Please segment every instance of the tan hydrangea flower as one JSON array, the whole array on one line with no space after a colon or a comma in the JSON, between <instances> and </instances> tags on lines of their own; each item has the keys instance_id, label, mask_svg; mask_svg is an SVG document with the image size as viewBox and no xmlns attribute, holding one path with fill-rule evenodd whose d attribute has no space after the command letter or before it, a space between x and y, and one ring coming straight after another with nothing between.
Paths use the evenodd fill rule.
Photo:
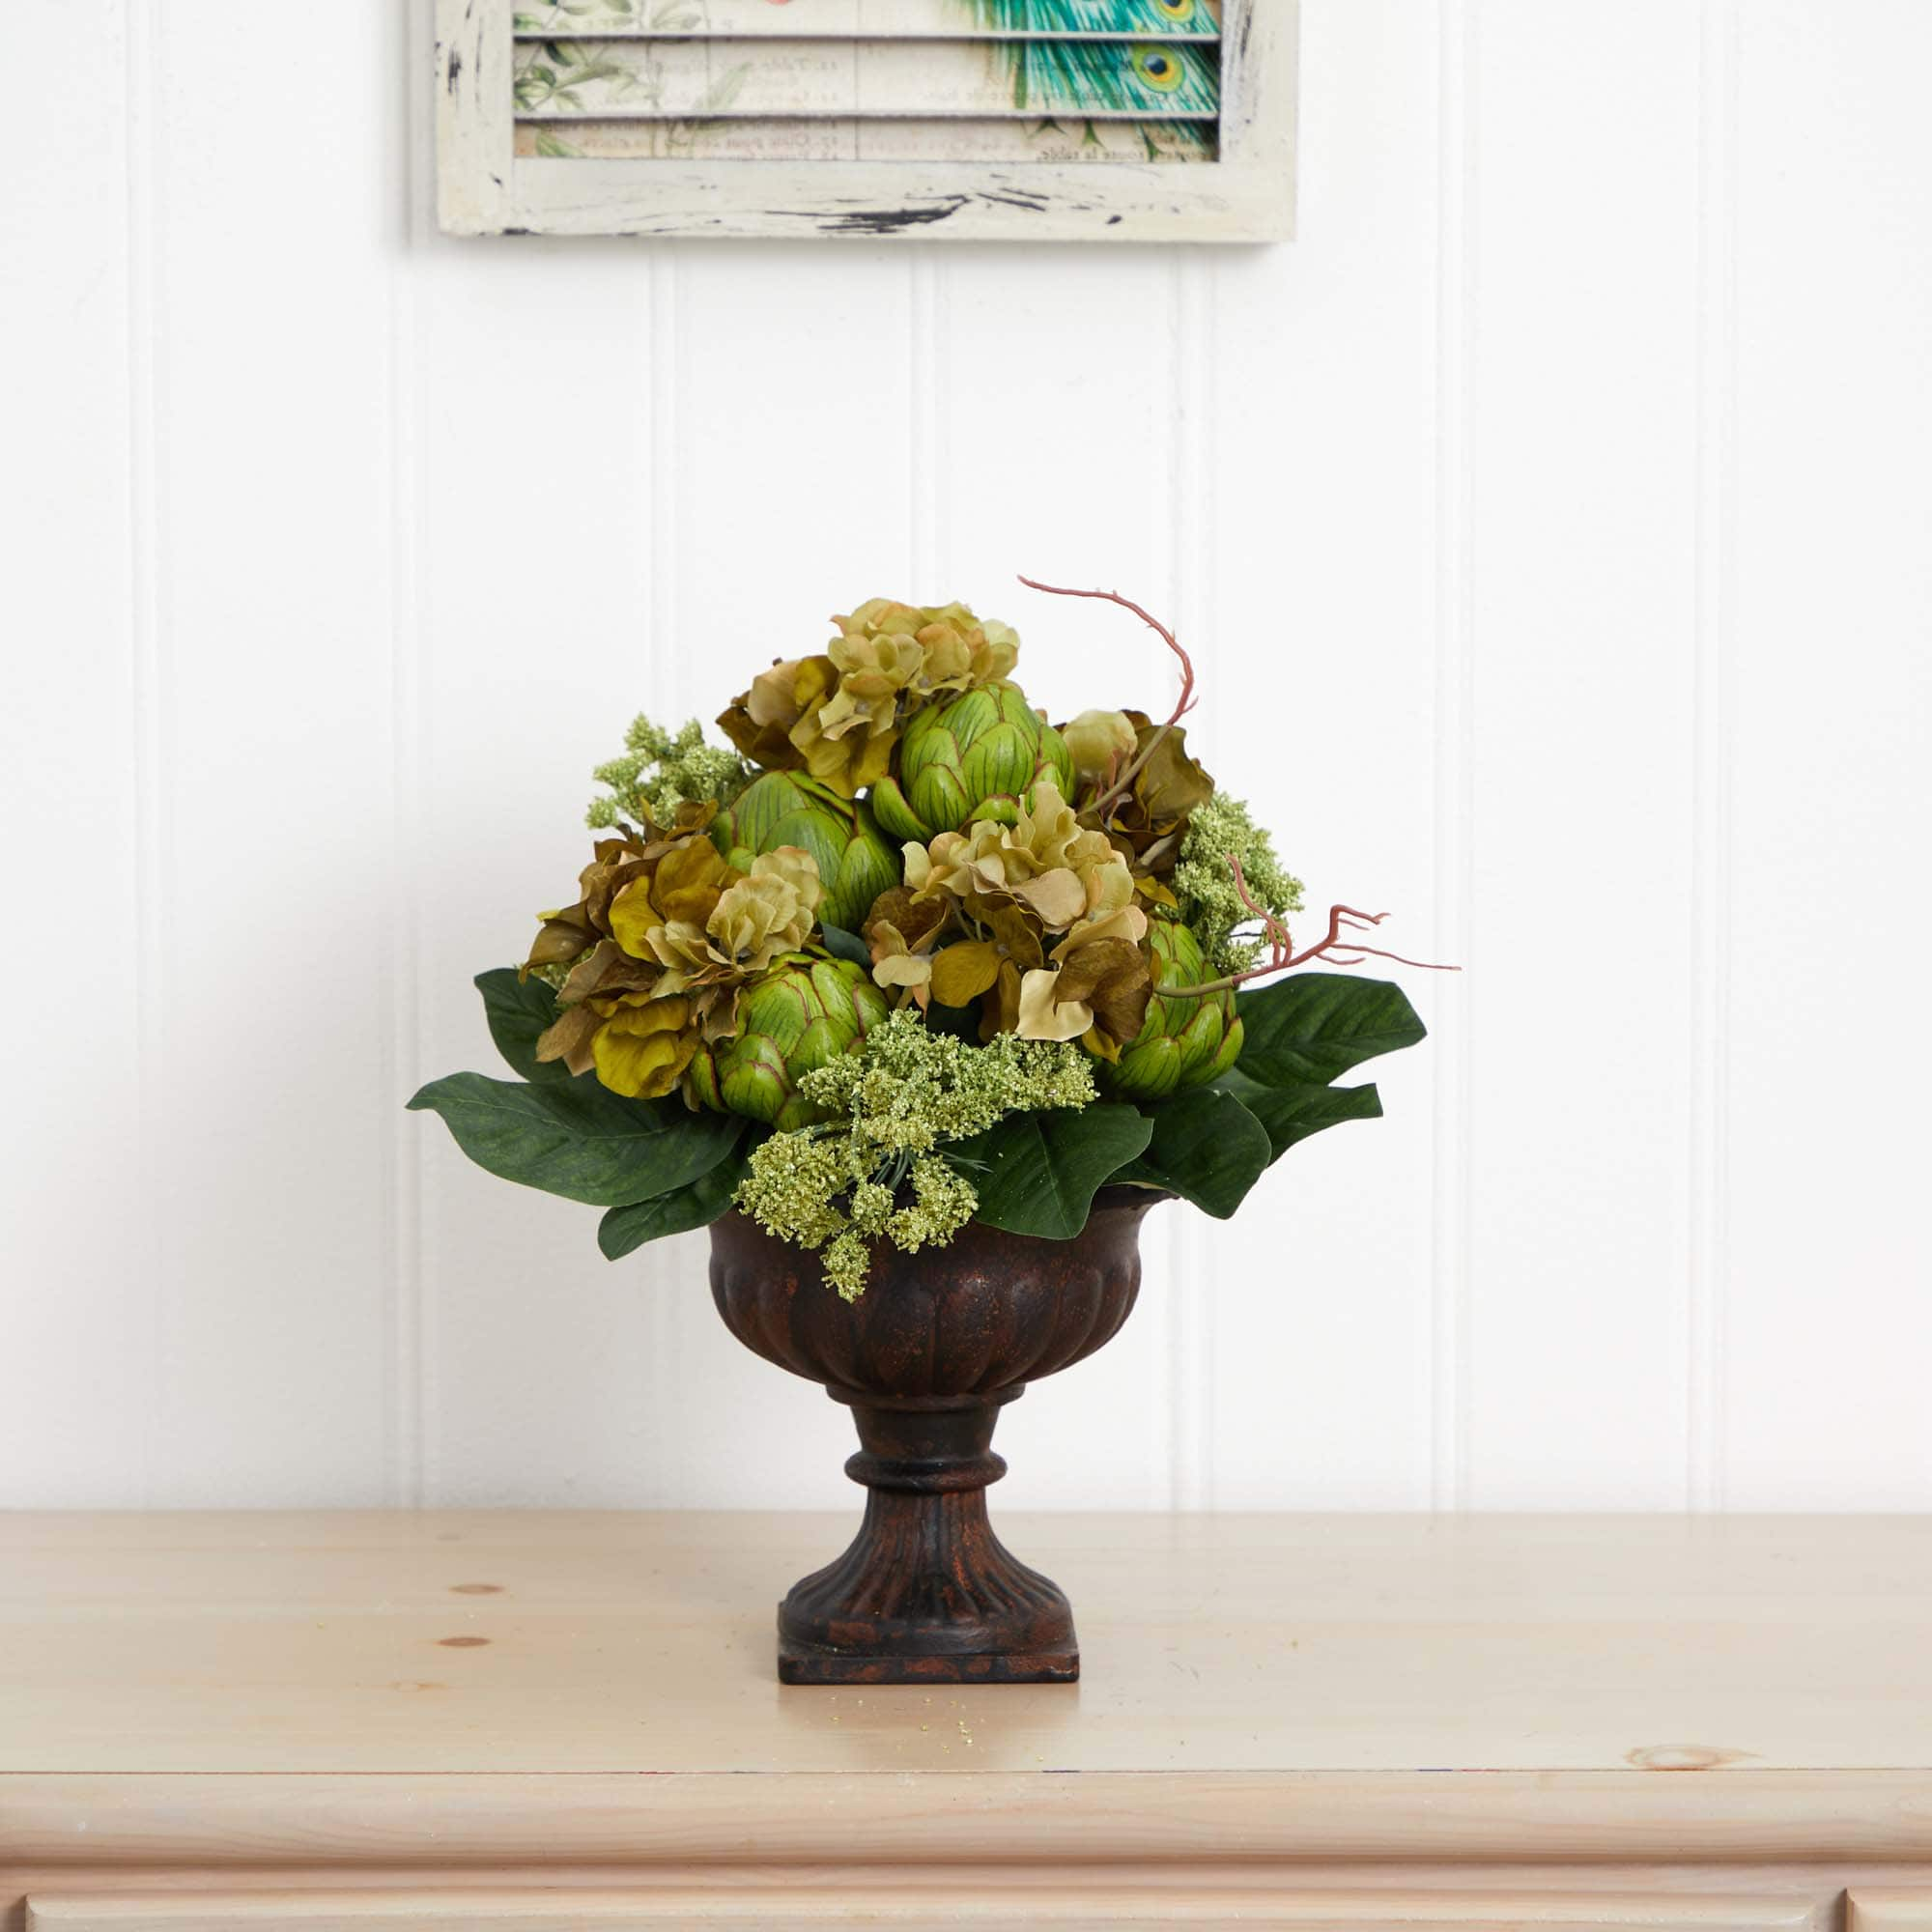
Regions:
<instances>
[{"instance_id":1,"label":"tan hydrangea flower","mask_svg":"<svg viewBox=\"0 0 1932 1932\"><path fill-rule=\"evenodd\" d=\"M739 877L720 855L707 835L697 831L676 840L647 848L643 858L610 903L607 923L611 939L635 959L651 960L657 956L648 940L652 930L669 922L684 921L701 925L708 919L727 887Z\"/></svg>"},{"instance_id":2,"label":"tan hydrangea flower","mask_svg":"<svg viewBox=\"0 0 1932 1932\"><path fill-rule=\"evenodd\" d=\"M1061 1000L1059 993L1061 975L1058 970L1037 970L1024 973L1020 982L1016 1033L1021 1039L1069 1041L1082 1037L1093 1025L1093 1011L1090 1006L1076 1000Z\"/></svg>"},{"instance_id":3,"label":"tan hydrangea flower","mask_svg":"<svg viewBox=\"0 0 1932 1932\"><path fill-rule=\"evenodd\" d=\"M910 635L882 634L836 639L829 644L827 653L840 673L838 690L819 714L818 726L826 737L837 738L863 726L873 737L895 721L900 695L917 682L925 663L925 647Z\"/></svg>"},{"instance_id":4,"label":"tan hydrangea flower","mask_svg":"<svg viewBox=\"0 0 1932 1932\"><path fill-rule=\"evenodd\" d=\"M1081 920L1126 905L1133 899L1133 878L1126 861L1101 832L1082 828L1051 774L1039 780L1013 826L983 820L962 833L943 833L924 847L910 842L903 850L906 884L922 898L948 892L961 898L974 895L1008 895L1029 904L1048 931L1064 931Z\"/></svg>"},{"instance_id":5,"label":"tan hydrangea flower","mask_svg":"<svg viewBox=\"0 0 1932 1932\"><path fill-rule=\"evenodd\" d=\"M1138 738L1134 725L1124 712L1094 709L1086 711L1059 729L1081 779L1099 779L1116 760L1124 761L1135 753Z\"/></svg>"},{"instance_id":6,"label":"tan hydrangea flower","mask_svg":"<svg viewBox=\"0 0 1932 1932\"><path fill-rule=\"evenodd\" d=\"M643 939L652 956L667 970L658 987L664 993L681 992L692 986L740 983L767 970L781 954L799 950L810 939L823 887L812 856L797 847L780 847L753 860L750 872L722 893L703 925L689 920L670 920L650 929Z\"/></svg>"},{"instance_id":7,"label":"tan hydrangea flower","mask_svg":"<svg viewBox=\"0 0 1932 1932\"><path fill-rule=\"evenodd\" d=\"M923 1012L930 1002L933 959L930 955L915 952L898 927L889 921L878 921L868 928L868 942L872 962L871 975L876 985L908 995Z\"/></svg>"},{"instance_id":8,"label":"tan hydrangea flower","mask_svg":"<svg viewBox=\"0 0 1932 1932\"><path fill-rule=\"evenodd\" d=\"M633 1098L662 1098L673 1092L702 1042L703 1033L691 999L660 996L636 1006L622 1005L600 1025L590 1043L597 1079L608 1089Z\"/></svg>"},{"instance_id":9,"label":"tan hydrangea flower","mask_svg":"<svg viewBox=\"0 0 1932 1932\"><path fill-rule=\"evenodd\" d=\"M818 656L780 662L754 679L749 691L738 697L717 722L742 754L768 770L796 770L806 766L806 755L792 735L803 720L816 713L835 690L838 673L828 656Z\"/></svg>"},{"instance_id":10,"label":"tan hydrangea flower","mask_svg":"<svg viewBox=\"0 0 1932 1932\"><path fill-rule=\"evenodd\" d=\"M1149 929L1146 915L1136 906L1127 906L1078 923L1051 952L1052 966L1022 975L1014 1029L1022 1038L1061 1039L1081 1038L1099 1057L1112 1061L1141 1031L1152 990L1151 967L1141 943Z\"/></svg>"},{"instance_id":11,"label":"tan hydrangea flower","mask_svg":"<svg viewBox=\"0 0 1932 1932\"><path fill-rule=\"evenodd\" d=\"M1146 938L1149 928L1148 916L1138 904L1132 903L1130 887L1128 903L1107 909L1073 924L1065 937L1053 950L1052 958L1062 960L1079 947L1108 942L1123 942L1136 947Z\"/></svg>"},{"instance_id":12,"label":"tan hydrangea flower","mask_svg":"<svg viewBox=\"0 0 1932 1932\"><path fill-rule=\"evenodd\" d=\"M810 936L823 891L815 860L802 848L779 847L753 861L749 875L722 895L706 929L728 957L753 971L760 971L781 952L798 950Z\"/></svg>"},{"instance_id":13,"label":"tan hydrangea flower","mask_svg":"<svg viewBox=\"0 0 1932 1932\"><path fill-rule=\"evenodd\" d=\"M909 996L923 1010L930 1002L934 946L952 922L952 903L940 897L921 898L902 885L881 895L872 907L864 933L871 954L873 981L881 986ZM908 846L908 850L923 853L923 848Z\"/></svg>"},{"instance_id":14,"label":"tan hydrangea flower","mask_svg":"<svg viewBox=\"0 0 1932 1932\"><path fill-rule=\"evenodd\" d=\"M980 620L969 608L956 602L946 607L926 609L915 613L923 620L915 634L927 655L918 687L923 695L962 692L1008 678L1016 667L1020 639L1009 627L992 620Z\"/></svg>"},{"instance_id":15,"label":"tan hydrangea flower","mask_svg":"<svg viewBox=\"0 0 1932 1932\"><path fill-rule=\"evenodd\" d=\"M889 770L892 751L898 737L902 696L915 684L925 663L925 650L909 629L892 629L885 621L873 626L840 618L841 635L830 642L825 659L837 675L837 686L818 705L807 709L792 725L788 736L813 777L849 798L876 783ZM894 612L906 607L886 607Z\"/></svg>"}]
</instances>

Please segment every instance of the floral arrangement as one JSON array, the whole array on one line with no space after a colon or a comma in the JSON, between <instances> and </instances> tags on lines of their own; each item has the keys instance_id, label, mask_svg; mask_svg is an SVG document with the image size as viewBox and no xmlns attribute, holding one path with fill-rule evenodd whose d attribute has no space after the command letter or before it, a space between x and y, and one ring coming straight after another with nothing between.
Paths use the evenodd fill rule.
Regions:
<instances>
[{"instance_id":1,"label":"floral arrangement","mask_svg":"<svg viewBox=\"0 0 1932 1932\"><path fill-rule=\"evenodd\" d=\"M849 1299L864 1293L873 1245L944 1246L970 1221L1057 1240L1079 1235L1103 1185L1160 1189L1225 1218L1288 1148L1329 1125L1380 1114L1375 1087L1333 1084L1364 1060L1421 1040L1425 1029L1394 984L1299 967L1397 957L1364 942L1382 917L1335 906L1321 940L1297 952L1289 930L1303 895L1244 803L1220 791L1186 747L1195 668L1172 631L1119 593L1032 588L1108 600L1151 625L1177 657L1181 691L1169 718L1096 708L1054 726L1015 683L1019 638L959 604L931 609L876 599L838 618L824 650L763 670L718 719L730 749L708 743L696 721L673 734L639 717L587 813L598 839L572 904L545 914L526 963L478 978L493 1037L520 1081L462 1073L428 1085L409 1104L440 1113L467 1154L496 1175L605 1208L599 1242L611 1259L738 1209L819 1260L827 1283Z\"/></svg>"}]
</instances>

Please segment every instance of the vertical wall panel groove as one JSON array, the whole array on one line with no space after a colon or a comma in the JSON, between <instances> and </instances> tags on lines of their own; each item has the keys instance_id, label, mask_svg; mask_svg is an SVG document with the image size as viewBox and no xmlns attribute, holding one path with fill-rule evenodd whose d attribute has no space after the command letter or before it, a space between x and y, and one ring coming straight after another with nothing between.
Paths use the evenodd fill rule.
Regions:
<instances>
[{"instance_id":1,"label":"vertical wall panel groove","mask_svg":"<svg viewBox=\"0 0 1932 1932\"><path fill-rule=\"evenodd\" d=\"M1685 934L1691 918L1692 673L1695 635L1698 17L1677 0L1628 0L1588 26L1538 0L1482 0L1468 112L1479 142L1472 202L1478 302L1473 339L1471 570L1474 702L1467 706L1470 892L1463 1033L1474 1122L1469 1152L1466 1503L1476 1507L1681 1508L1684 1502L1688 1231L1685 1149L1692 1055L1684 966L1645 971L1638 933ZM1645 137L1630 140L1632 100L1641 99Z\"/></svg>"},{"instance_id":2,"label":"vertical wall panel groove","mask_svg":"<svg viewBox=\"0 0 1932 1932\"><path fill-rule=\"evenodd\" d=\"M646 514L649 582L645 653L655 704L666 683L677 681L682 698L684 682L676 671L677 641L683 635L685 580L680 565L679 492L673 479L683 476L680 362L684 292L683 256L675 246L664 246L650 256L647 366L650 469ZM663 1412L675 1406L679 1383L680 1296L696 1295L708 1290L708 1268L691 1250L702 1242L681 1241L633 1257L608 1291L645 1296L642 1333L651 1355L643 1378L652 1406ZM737 692L720 690L718 710Z\"/></svg>"},{"instance_id":3,"label":"vertical wall panel groove","mask_svg":"<svg viewBox=\"0 0 1932 1932\"><path fill-rule=\"evenodd\" d=\"M394 1168L381 1076L391 1024L387 887L391 832L388 368L396 189L388 175L394 9L378 0L347 0L315 41L287 10L248 9L210 37L199 8L157 0L143 22L154 89L146 168L152 223L156 764L162 795L151 1060L160 1076L156 1189L145 1209L160 1223L166 1328L154 1368L165 1450L156 1501L224 1507L307 1496L368 1502L390 1494L391 1324L384 1199ZM278 142L294 153L327 145L328 167L283 172L237 160ZM268 71L300 73L286 91L250 84ZM223 101L219 129L195 110L201 99Z\"/></svg>"},{"instance_id":4,"label":"vertical wall panel groove","mask_svg":"<svg viewBox=\"0 0 1932 1932\"><path fill-rule=\"evenodd\" d=\"M1438 175L1436 759L1435 778L1436 897L1433 956L1476 971L1473 891L1474 538L1473 468L1474 408L1472 349L1477 314L1477 261L1473 197L1478 154L1472 47L1479 29L1480 0L1441 0L1437 24L1440 70ZM1473 1172L1470 1007L1454 979L1443 975L1439 1024L1430 1048L1435 1057L1431 1506L1438 1510L1465 1508L1469 1497L1468 1435L1471 1303L1469 1229Z\"/></svg>"},{"instance_id":5,"label":"vertical wall panel groove","mask_svg":"<svg viewBox=\"0 0 1932 1932\"><path fill-rule=\"evenodd\" d=\"M1727 1508L1924 1509L1931 1494L1932 1226L1924 1211L1924 1095L1932 1087L1932 1014L1921 985L1932 942L1932 793L1927 748L1932 709L1932 153L1924 99L1932 13L1918 0L1751 0L1737 7L1736 569L1729 788L1736 819L1723 902L1730 960L1722 1098L1731 1213L1725 1236L1718 1463Z\"/></svg>"},{"instance_id":6,"label":"vertical wall panel groove","mask_svg":"<svg viewBox=\"0 0 1932 1932\"><path fill-rule=\"evenodd\" d=\"M1206 702L1188 721L1190 750L1214 771L1213 708L1229 696L1215 673L1210 549L1215 519L1211 470L1208 456L1211 374L1217 355L1208 332L1209 308L1204 293L1210 261L1196 250L1175 249L1169 294L1168 390L1171 412L1165 499L1170 508L1168 569L1173 606L1166 618L1192 655ZM1170 1224L1172 1283L1167 1339L1170 1468L1167 1502L1177 1509L1211 1508L1215 1486L1211 1427L1213 1326L1229 1313L1208 1271L1210 1241L1201 1214L1184 1207L1163 1210ZM1160 673L1172 683L1177 669L1168 654Z\"/></svg>"},{"instance_id":7,"label":"vertical wall panel groove","mask_svg":"<svg viewBox=\"0 0 1932 1932\"><path fill-rule=\"evenodd\" d=\"M1433 841L1439 601L1432 568L1438 541L1439 54L1427 9L1419 32L1411 0L1303 10L1304 228L1291 248L1209 251L1200 294L1212 327L1182 349L1207 362L1202 497L1176 504L1199 560L1189 611L1211 657L1196 719L1209 770L1273 832L1284 866L1307 884L1297 937L1314 937L1333 901L1390 908L1396 950L1427 957L1435 864ZM1412 1509L1430 1495L1432 1046L1362 1068L1381 1091L1387 1119L1309 1139L1268 1172L1231 1223L1194 1222L1206 1267L1176 1290L1202 1298L1208 1323L1206 1395L1213 1504L1220 1508ZM1441 1040L1453 1034L1437 980L1396 971Z\"/></svg>"},{"instance_id":8,"label":"vertical wall panel groove","mask_svg":"<svg viewBox=\"0 0 1932 1932\"><path fill-rule=\"evenodd\" d=\"M160 1016L141 977L160 902L149 836L158 822L157 775L148 730L156 714L151 589L157 556L143 479L149 472L146 194L142 158L151 118L143 27L123 0L108 0L88 19L84 86L52 85L45 60L23 55L9 103L10 161L0 185L0 255L9 280L0 318L9 379L0 399L0 580L8 588L0 643L0 845L11 923L0 954L0 1001L14 1016L5 1061L10 1106L0 1123L0 1341L12 1375L0 1419L0 1507L123 1506L144 1496L163 1449L151 1427L156 1300L147 1174L165 1102L144 1047ZM85 942L69 925L89 921Z\"/></svg>"},{"instance_id":9,"label":"vertical wall panel groove","mask_svg":"<svg viewBox=\"0 0 1932 1932\"><path fill-rule=\"evenodd\" d=\"M141 1195L149 1216L147 1307L150 1360L157 1370L167 1357L170 1333L165 1205L156 1151L166 1125L160 1075L165 990L161 980L164 877L164 730L160 520L156 460L158 274L155 232L162 185L154 13L160 0L126 0L128 30L127 131L128 269L130 567L137 895L135 953ZM154 1504L164 1445L158 1376L146 1401L143 1503Z\"/></svg>"},{"instance_id":10,"label":"vertical wall panel groove","mask_svg":"<svg viewBox=\"0 0 1932 1932\"><path fill-rule=\"evenodd\" d=\"M1166 1508L1183 1510L1199 1503L1201 1463L1196 1419L1201 1393L1198 1383L1199 1276L1194 1265L1199 1245L1184 1210L1162 1212L1157 1223L1168 1281L1161 1366ZM1179 509L1184 497L1185 368L1181 347L1185 270L1180 248L1168 251L1164 300L1166 417L1156 499L1170 507L1160 565L1164 578L1165 619L1179 635L1191 630L1186 603L1188 581ZM1147 707L1151 716L1164 716L1151 696Z\"/></svg>"},{"instance_id":11,"label":"vertical wall panel groove","mask_svg":"<svg viewBox=\"0 0 1932 1932\"><path fill-rule=\"evenodd\" d=\"M1732 859L1733 659L1735 592L1736 113L1738 22L1735 0L1702 0L1698 194L1699 238L1696 606L1692 828L1692 1112L1690 1136L1690 1236L1687 1503L1695 1511L1723 1508L1722 1401L1730 1203L1728 1171L1730 911L1728 892Z\"/></svg>"},{"instance_id":12,"label":"vertical wall panel groove","mask_svg":"<svg viewBox=\"0 0 1932 1932\"><path fill-rule=\"evenodd\" d=\"M419 397L419 323L414 270L426 233L428 182L420 159L425 132L420 110L432 42L424 9L404 9L396 16L388 42L399 68L391 90L389 156L396 189L389 214L394 242L389 260L389 581L390 598L391 905L396 945L380 1097L386 1127L384 1248L389 1274L388 1463L390 1502L419 1509L427 1501L423 1268L421 1244L422 1136L401 1103L422 1079L423 909L418 884L424 866L419 651L423 636L422 499L417 455L423 425Z\"/></svg>"},{"instance_id":13,"label":"vertical wall panel groove","mask_svg":"<svg viewBox=\"0 0 1932 1932\"><path fill-rule=\"evenodd\" d=\"M945 462L941 447L945 417L940 404L943 321L941 288L944 265L931 249L916 248L909 259L909 496L912 505L907 595L914 601L934 601L954 595L945 582L943 488Z\"/></svg>"}]
</instances>

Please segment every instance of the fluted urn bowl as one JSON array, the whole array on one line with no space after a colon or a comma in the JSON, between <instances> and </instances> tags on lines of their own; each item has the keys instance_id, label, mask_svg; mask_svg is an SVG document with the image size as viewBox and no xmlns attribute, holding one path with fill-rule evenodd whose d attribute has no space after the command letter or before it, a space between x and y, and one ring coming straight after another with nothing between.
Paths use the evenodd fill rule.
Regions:
<instances>
[{"instance_id":1,"label":"fluted urn bowl","mask_svg":"<svg viewBox=\"0 0 1932 1932\"><path fill-rule=\"evenodd\" d=\"M1065 1242L1012 1235L972 1223L947 1247L911 1256L879 1244L865 1295L849 1304L824 1284L818 1259L773 1237L736 1212L713 1225L713 1297L730 1332L763 1358L816 1383L852 1408L862 1446L845 1470L868 1492L863 1525L844 1555L795 1584L779 1607L779 1677L791 1684L1076 1680L1080 1664L1070 1607L1061 1589L1007 1551L990 1527L984 1489L1007 1470L989 1445L1000 1408L1035 1381L1078 1362L1114 1337L1132 1310L1140 1285L1139 1224L1160 1196L1145 1189L1103 1189L1081 1235Z\"/></svg>"}]
</instances>

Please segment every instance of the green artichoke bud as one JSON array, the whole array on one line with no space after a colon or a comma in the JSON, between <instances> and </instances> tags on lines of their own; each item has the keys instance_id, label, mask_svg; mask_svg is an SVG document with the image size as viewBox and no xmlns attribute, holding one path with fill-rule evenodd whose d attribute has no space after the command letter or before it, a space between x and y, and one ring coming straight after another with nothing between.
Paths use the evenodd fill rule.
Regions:
<instances>
[{"instance_id":1,"label":"green artichoke bud","mask_svg":"<svg viewBox=\"0 0 1932 1932\"><path fill-rule=\"evenodd\" d=\"M1117 1063L1098 1062L1094 1068L1096 1082L1105 1092L1128 1099L1158 1100L1182 1089L1209 1083L1236 1063L1242 1045L1243 1030L1231 990L1194 999L1163 998L1161 987L1200 985L1212 978L1194 932L1173 920L1156 919L1148 932L1155 987L1140 1033L1122 1048Z\"/></svg>"},{"instance_id":2,"label":"green artichoke bud","mask_svg":"<svg viewBox=\"0 0 1932 1932\"><path fill-rule=\"evenodd\" d=\"M796 1090L801 1077L850 1049L890 1012L890 1003L860 965L843 960L822 960L781 968L746 991L739 1000L736 1036L700 1046L685 1076L697 1099L714 1110L748 1116L786 1131L826 1119L826 1112L804 1099Z\"/></svg>"},{"instance_id":3,"label":"green artichoke bud","mask_svg":"<svg viewBox=\"0 0 1932 1932\"><path fill-rule=\"evenodd\" d=\"M822 922L853 931L862 927L876 897L901 882L897 851L881 834L867 806L844 798L802 773L774 772L758 778L714 819L709 829L714 842L731 867L749 873L753 858L789 844L806 850L816 863L824 892L818 910Z\"/></svg>"},{"instance_id":4,"label":"green artichoke bud","mask_svg":"<svg viewBox=\"0 0 1932 1932\"><path fill-rule=\"evenodd\" d=\"M919 711L907 726L899 750L897 775L879 781L870 800L882 827L898 838L927 842L939 834L985 819L1012 825L1037 779L1053 773L1063 795L1071 796L1075 781L1072 762L1063 738L1032 706L1018 686L1002 680Z\"/></svg>"}]
</instances>

